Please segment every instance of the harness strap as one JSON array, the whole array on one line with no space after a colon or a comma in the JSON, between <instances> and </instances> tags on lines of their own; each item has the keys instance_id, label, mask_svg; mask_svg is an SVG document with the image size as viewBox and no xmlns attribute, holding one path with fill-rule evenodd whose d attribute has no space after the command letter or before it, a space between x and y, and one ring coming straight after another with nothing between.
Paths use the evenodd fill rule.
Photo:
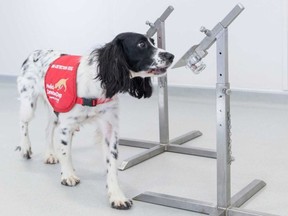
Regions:
<instances>
[{"instance_id":1,"label":"harness strap","mask_svg":"<svg viewBox=\"0 0 288 216\"><path fill-rule=\"evenodd\" d=\"M103 99L99 98L101 99L97 98L95 99L85 98L81 98L77 97L76 100L76 104L81 104L83 106L87 106L94 107L100 104L102 104L112 101L112 98Z\"/></svg>"}]
</instances>

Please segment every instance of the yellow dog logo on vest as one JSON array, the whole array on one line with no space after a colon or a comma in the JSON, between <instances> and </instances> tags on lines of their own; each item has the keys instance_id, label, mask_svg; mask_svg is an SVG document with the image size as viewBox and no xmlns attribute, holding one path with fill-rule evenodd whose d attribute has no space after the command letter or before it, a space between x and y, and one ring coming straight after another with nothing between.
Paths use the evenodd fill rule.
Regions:
<instances>
[{"instance_id":1,"label":"yellow dog logo on vest","mask_svg":"<svg viewBox=\"0 0 288 216\"><path fill-rule=\"evenodd\" d=\"M68 78L66 79L61 79L56 83L54 87L58 90L61 90L64 86L64 92L66 92L67 88L66 81L67 83Z\"/></svg>"}]
</instances>

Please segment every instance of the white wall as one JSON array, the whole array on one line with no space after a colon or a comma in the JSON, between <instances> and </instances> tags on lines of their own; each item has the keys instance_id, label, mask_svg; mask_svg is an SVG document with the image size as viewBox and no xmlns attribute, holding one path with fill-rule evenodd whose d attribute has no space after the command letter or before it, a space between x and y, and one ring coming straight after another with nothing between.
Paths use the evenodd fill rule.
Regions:
<instances>
[{"instance_id":1,"label":"white wall","mask_svg":"<svg viewBox=\"0 0 288 216\"><path fill-rule=\"evenodd\" d=\"M166 9L169 4L176 8L166 21L166 48L176 55L177 61L189 47L200 42L204 36L199 30L201 25L211 29L218 22L237 4L239 0L145 0L87 0L83 1L69 0L45 0L40 1L34 0L12 0L8 1L0 0L0 24L1 28L0 41L0 74L6 74L17 75L19 66L30 51L40 48L53 48L67 52L78 53L87 53L94 47L109 41L117 34L124 31L146 32L148 27L144 24L147 19L153 21ZM288 90L287 66L287 34L288 12L286 0L242 0L241 2L246 8L240 16L229 26L230 76L231 84L233 88L277 91ZM215 45L209 50L209 54L204 60L208 67L199 75L195 75L185 68L170 70L168 75L169 85L192 86L210 87L215 85ZM57 31L51 32L52 28Z\"/></svg>"},{"instance_id":2,"label":"white wall","mask_svg":"<svg viewBox=\"0 0 288 216\"><path fill-rule=\"evenodd\" d=\"M88 53L94 48L104 43L113 38L112 31L113 26L111 24L112 19L109 15L111 1L101 0L80 0L82 1L71 0L0 0L0 25L1 29L0 38L0 74L17 75L20 67L22 63L33 50L38 49L55 49L70 53L80 54L83 53Z\"/></svg>"}]
</instances>

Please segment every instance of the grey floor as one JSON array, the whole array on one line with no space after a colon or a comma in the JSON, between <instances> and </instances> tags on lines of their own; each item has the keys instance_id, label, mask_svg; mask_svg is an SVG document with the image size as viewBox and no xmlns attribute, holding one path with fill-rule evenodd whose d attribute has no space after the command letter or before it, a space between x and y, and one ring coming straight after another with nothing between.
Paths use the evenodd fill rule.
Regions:
<instances>
[{"instance_id":1,"label":"grey floor","mask_svg":"<svg viewBox=\"0 0 288 216\"><path fill-rule=\"evenodd\" d=\"M0 175L0 215L7 216L50 216L83 215L87 216L102 215L128 215L146 216L153 215L162 216L173 215L177 216L200 215L196 213L143 203L135 201L132 209L128 211L119 211L111 209L108 204L105 186L105 170L101 147L95 140L92 126L84 126L76 136L73 142L73 159L76 171L81 180L81 184L73 188L65 187L60 184L60 165L47 165L43 164L44 140L46 121L46 112L42 104L38 104L38 110L35 118L31 124L30 135L32 142L33 158L28 161L21 158L18 152L13 151L19 142L18 125L18 103L15 83L2 83L0 85L0 148L1 152ZM254 179L261 179L268 183L266 187L242 207L245 209L267 212L284 216L288 213L288 97L264 97L255 95L248 97L243 94L232 94L232 151L236 160L232 165L232 194L239 191ZM120 183L127 196L132 197L146 190L215 203L216 199L216 160L172 153L165 153L139 165L119 173ZM184 145L210 148L215 149L215 103L214 94L209 91L199 94L192 94L177 92L172 94L169 98L170 107L170 136L173 138L195 129L202 131L204 135ZM158 120L157 97L155 96L148 100L139 100L126 96L121 96L121 105L120 132L122 137L158 141ZM120 161L144 150L120 146Z\"/></svg>"}]
</instances>

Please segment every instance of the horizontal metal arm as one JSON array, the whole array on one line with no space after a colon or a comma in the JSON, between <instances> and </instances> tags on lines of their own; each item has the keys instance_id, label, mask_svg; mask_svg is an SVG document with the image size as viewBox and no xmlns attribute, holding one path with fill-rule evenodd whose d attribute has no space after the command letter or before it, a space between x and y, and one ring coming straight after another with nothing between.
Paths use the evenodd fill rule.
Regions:
<instances>
[{"instance_id":1,"label":"horizontal metal arm","mask_svg":"<svg viewBox=\"0 0 288 216\"><path fill-rule=\"evenodd\" d=\"M150 25L150 27L147 32L147 34L146 32L147 37L152 37L157 31L160 27L162 21L163 23L172 12L175 9L171 6L169 6L163 13L153 24L148 22L146 23Z\"/></svg>"}]
</instances>

